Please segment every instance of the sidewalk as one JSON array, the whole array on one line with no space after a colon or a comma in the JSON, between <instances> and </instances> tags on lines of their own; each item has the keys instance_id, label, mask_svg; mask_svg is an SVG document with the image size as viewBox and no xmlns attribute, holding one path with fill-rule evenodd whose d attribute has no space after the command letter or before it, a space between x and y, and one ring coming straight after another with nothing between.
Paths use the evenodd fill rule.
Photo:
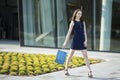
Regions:
<instances>
[{"instance_id":1,"label":"sidewalk","mask_svg":"<svg viewBox=\"0 0 120 80\"><path fill-rule=\"evenodd\" d=\"M80 67L69 69L70 74L72 75L69 76L65 76L64 73L63 69L62 71L60 71L54 72L46 74L35 76L16 76L4 75L0 75L0 80L120 80L120 53L114 53L102 52L98 52L88 51L88 54L89 58L95 58L107 60L105 62L94 64L91 65L92 71L93 69L93 77L92 79L87 77L87 68L86 66ZM30 53L39 53L52 54L56 54L57 50L57 49L40 48L24 47L15 46L7 47L0 45L0 51L10 51ZM77 51L76 51L74 55L78 56L82 56L81 52ZM68 51L70 50L65 50Z\"/></svg>"}]
</instances>

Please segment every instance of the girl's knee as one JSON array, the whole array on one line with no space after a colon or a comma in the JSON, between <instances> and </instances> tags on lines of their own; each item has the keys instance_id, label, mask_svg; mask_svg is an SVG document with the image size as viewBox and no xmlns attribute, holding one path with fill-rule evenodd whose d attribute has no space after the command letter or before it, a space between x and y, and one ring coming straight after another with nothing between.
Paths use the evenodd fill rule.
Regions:
<instances>
[{"instance_id":1,"label":"girl's knee","mask_svg":"<svg viewBox=\"0 0 120 80\"><path fill-rule=\"evenodd\" d=\"M75 51L71 49L70 50L70 55L72 56L73 55Z\"/></svg>"},{"instance_id":2,"label":"girl's knee","mask_svg":"<svg viewBox=\"0 0 120 80\"><path fill-rule=\"evenodd\" d=\"M82 53L84 57L87 57L87 51L86 50L82 50Z\"/></svg>"}]
</instances>

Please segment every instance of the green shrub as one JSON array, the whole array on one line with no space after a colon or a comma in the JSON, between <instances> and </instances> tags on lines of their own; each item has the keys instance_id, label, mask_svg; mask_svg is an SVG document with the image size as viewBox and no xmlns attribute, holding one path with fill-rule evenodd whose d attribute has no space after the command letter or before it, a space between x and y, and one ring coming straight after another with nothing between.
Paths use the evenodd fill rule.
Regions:
<instances>
[{"instance_id":1,"label":"green shrub","mask_svg":"<svg viewBox=\"0 0 120 80\"><path fill-rule=\"evenodd\" d=\"M42 71L40 70L35 70L34 74L35 72L35 76L36 75L42 74Z\"/></svg>"},{"instance_id":2,"label":"green shrub","mask_svg":"<svg viewBox=\"0 0 120 80\"><path fill-rule=\"evenodd\" d=\"M11 72L17 72L18 70L18 66L11 66L10 71Z\"/></svg>"},{"instance_id":3,"label":"green shrub","mask_svg":"<svg viewBox=\"0 0 120 80\"><path fill-rule=\"evenodd\" d=\"M43 68L43 72L46 73L50 72L50 69L48 68Z\"/></svg>"},{"instance_id":4,"label":"green shrub","mask_svg":"<svg viewBox=\"0 0 120 80\"><path fill-rule=\"evenodd\" d=\"M41 65L36 63L32 65L35 67L40 67Z\"/></svg>"},{"instance_id":5,"label":"green shrub","mask_svg":"<svg viewBox=\"0 0 120 80\"><path fill-rule=\"evenodd\" d=\"M58 70L63 70L65 68L61 66L56 69Z\"/></svg>"},{"instance_id":6,"label":"green shrub","mask_svg":"<svg viewBox=\"0 0 120 80\"><path fill-rule=\"evenodd\" d=\"M27 66L27 71L34 71L33 67L31 66Z\"/></svg>"},{"instance_id":7,"label":"green shrub","mask_svg":"<svg viewBox=\"0 0 120 80\"><path fill-rule=\"evenodd\" d=\"M42 68L48 68L48 65L42 65Z\"/></svg>"},{"instance_id":8,"label":"green shrub","mask_svg":"<svg viewBox=\"0 0 120 80\"><path fill-rule=\"evenodd\" d=\"M18 75L17 72L10 72L10 75L14 75L14 76Z\"/></svg>"},{"instance_id":9,"label":"green shrub","mask_svg":"<svg viewBox=\"0 0 120 80\"><path fill-rule=\"evenodd\" d=\"M22 63L20 65L19 63L19 68L22 67L24 67L26 65Z\"/></svg>"},{"instance_id":10,"label":"green shrub","mask_svg":"<svg viewBox=\"0 0 120 80\"><path fill-rule=\"evenodd\" d=\"M5 70L9 69L9 64L4 64L2 67L2 69L7 69Z\"/></svg>"},{"instance_id":11,"label":"green shrub","mask_svg":"<svg viewBox=\"0 0 120 80\"><path fill-rule=\"evenodd\" d=\"M32 66L34 64L31 62L27 62L26 66Z\"/></svg>"},{"instance_id":12,"label":"green shrub","mask_svg":"<svg viewBox=\"0 0 120 80\"><path fill-rule=\"evenodd\" d=\"M50 69L51 72L58 71L55 69Z\"/></svg>"},{"instance_id":13,"label":"green shrub","mask_svg":"<svg viewBox=\"0 0 120 80\"><path fill-rule=\"evenodd\" d=\"M31 76L34 75L35 75L33 71L27 71L27 74Z\"/></svg>"},{"instance_id":14,"label":"green shrub","mask_svg":"<svg viewBox=\"0 0 120 80\"><path fill-rule=\"evenodd\" d=\"M53 72L54 71L63 70L65 67L64 68L65 64L63 65L61 65L55 62L55 55L38 54L28 54L26 53L22 54L24 53L8 52L0 52L0 74L5 74L16 75L14 76L18 75L22 76L27 75L37 75L45 73ZM81 66L85 65L84 60L82 57L73 56L70 63L69 63L68 67L72 68ZM91 64L101 62L101 60L91 59L91 58L89 59Z\"/></svg>"},{"instance_id":15,"label":"green shrub","mask_svg":"<svg viewBox=\"0 0 120 80\"><path fill-rule=\"evenodd\" d=\"M2 69L0 72L0 74L8 74L8 69Z\"/></svg>"},{"instance_id":16,"label":"green shrub","mask_svg":"<svg viewBox=\"0 0 120 80\"><path fill-rule=\"evenodd\" d=\"M11 66L17 66L19 64L17 63L19 62L15 61L11 63Z\"/></svg>"},{"instance_id":17,"label":"green shrub","mask_svg":"<svg viewBox=\"0 0 120 80\"><path fill-rule=\"evenodd\" d=\"M49 64L49 68L52 69L56 69L55 65L53 64Z\"/></svg>"},{"instance_id":18,"label":"green shrub","mask_svg":"<svg viewBox=\"0 0 120 80\"><path fill-rule=\"evenodd\" d=\"M2 65L0 65L0 71L2 69Z\"/></svg>"},{"instance_id":19,"label":"green shrub","mask_svg":"<svg viewBox=\"0 0 120 80\"><path fill-rule=\"evenodd\" d=\"M45 61L41 61L40 63L41 65L45 65L47 63Z\"/></svg>"},{"instance_id":20,"label":"green shrub","mask_svg":"<svg viewBox=\"0 0 120 80\"><path fill-rule=\"evenodd\" d=\"M2 59L0 62L0 65L4 64L3 63Z\"/></svg>"},{"instance_id":21,"label":"green shrub","mask_svg":"<svg viewBox=\"0 0 120 80\"><path fill-rule=\"evenodd\" d=\"M25 66L23 66L19 68L19 71L25 71L26 70Z\"/></svg>"},{"instance_id":22,"label":"green shrub","mask_svg":"<svg viewBox=\"0 0 120 80\"><path fill-rule=\"evenodd\" d=\"M26 75L26 72L21 70L20 72L19 70L19 75L21 76Z\"/></svg>"},{"instance_id":23,"label":"green shrub","mask_svg":"<svg viewBox=\"0 0 120 80\"><path fill-rule=\"evenodd\" d=\"M34 67L34 70L41 70L41 68L39 67Z\"/></svg>"}]
</instances>

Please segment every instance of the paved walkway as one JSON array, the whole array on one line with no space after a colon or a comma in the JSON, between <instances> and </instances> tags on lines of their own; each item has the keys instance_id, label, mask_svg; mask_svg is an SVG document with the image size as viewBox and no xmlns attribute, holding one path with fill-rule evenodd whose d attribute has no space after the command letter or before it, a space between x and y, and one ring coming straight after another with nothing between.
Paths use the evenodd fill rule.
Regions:
<instances>
[{"instance_id":1,"label":"paved walkway","mask_svg":"<svg viewBox=\"0 0 120 80\"><path fill-rule=\"evenodd\" d=\"M16 76L4 75L0 75L0 80L120 80L120 53L100 52L98 52L88 51L88 54L89 58L94 58L107 60L105 62L94 64L91 65L91 67L93 71L93 75L94 77L92 79L87 77L87 68L86 66L80 67L69 69L70 74L72 75L69 76L65 76L64 73L63 69L62 71L60 71L54 72L46 74L35 76ZM30 53L39 53L52 54L56 54L57 50L57 49L40 48L24 47L20 47L16 45L14 46L9 46L11 45L7 46L7 45L5 46L0 44L0 51L11 51ZM77 51L75 53L76 56L82 56L81 52ZM68 51L67 49L66 51Z\"/></svg>"}]
</instances>

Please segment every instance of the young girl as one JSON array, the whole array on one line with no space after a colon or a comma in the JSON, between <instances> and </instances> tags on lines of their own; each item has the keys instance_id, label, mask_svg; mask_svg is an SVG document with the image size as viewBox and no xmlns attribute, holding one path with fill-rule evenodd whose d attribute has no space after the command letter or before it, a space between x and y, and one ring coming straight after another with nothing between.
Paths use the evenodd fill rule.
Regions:
<instances>
[{"instance_id":1,"label":"young girl","mask_svg":"<svg viewBox=\"0 0 120 80\"><path fill-rule=\"evenodd\" d=\"M69 75L68 70L68 65L76 49L77 50L81 50L82 53L84 58L85 63L89 70L88 75L88 77L92 78L93 76L92 77L92 72L90 66L87 54L87 49L86 51L87 43L87 39L86 28L84 20L83 22L81 18L82 16L82 11L80 9L76 9L72 17L71 23L70 23L68 32L65 40L63 44L63 48L65 48L69 38L72 31L73 29L74 31L74 36L71 44L70 53L66 61L65 70L65 75Z\"/></svg>"}]
</instances>

